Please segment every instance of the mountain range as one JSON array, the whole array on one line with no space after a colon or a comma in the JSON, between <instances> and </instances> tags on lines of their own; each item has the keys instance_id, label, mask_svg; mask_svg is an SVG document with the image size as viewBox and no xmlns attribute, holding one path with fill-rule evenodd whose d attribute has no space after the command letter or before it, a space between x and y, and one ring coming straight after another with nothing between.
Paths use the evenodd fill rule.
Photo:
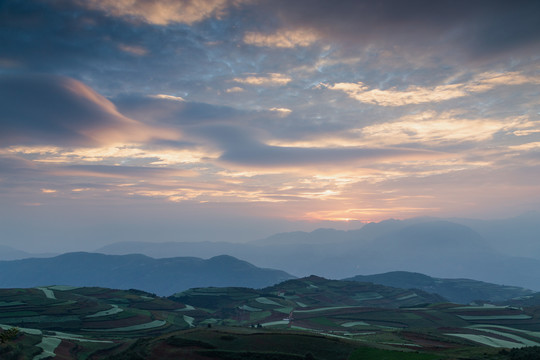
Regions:
<instances>
[{"instance_id":1,"label":"mountain range","mask_svg":"<svg viewBox=\"0 0 540 360\"><path fill-rule=\"evenodd\" d=\"M536 275L540 272L540 259L509 255L498 250L482 235L468 226L453 222L427 218L417 218L408 220L391 220L367 224L359 230L344 231L329 229L321 229L311 232L297 232L276 234L268 238L243 244L222 242L171 242L165 243L125 242L115 243L95 250L107 254L121 254L138 253L157 258L173 256L194 256L205 258L225 254L244 260L261 267L280 269L298 277L316 275L337 279L351 277L360 274L371 274L398 271L418 272L439 278L467 278L499 284L517 286L540 290L540 283Z\"/></svg>"},{"instance_id":2,"label":"mountain range","mask_svg":"<svg viewBox=\"0 0 540 360\"><path fill-rule=\"evenodd\" d=\"M280 269L297 277L316 275L334 279L342 279L364 274L373 274L400 271L423 273L438 279L466 278L503 285L524 287L540 291L540 283L536 276L540 271L540 253L535 250L540 244L537 240L540 229L540 217L538 213L529 213L512 219L496 220L451 219L451 221L425 217L405 220L387 220L376 223L370 223L357 230L318 229L311 232L300 231L276 234L267 238L244 243L216 242L118 242L99 248L95 252L111 255L141 254L156 259L176 257L195 257L203 259L226 255L241 259L262 268ZM10 260L24 258L53 256L49 254L32 254L2 245L0 249L0 260ZM196 286L205 285L192 283Z\"/></svg>"},{"instance_id":3,"label":"mountain range","mask_svg":"<svg viewBox=\"0 0 540 360\"><path fill-rule=\"evenodd\" d=\"M207 260L191 257L181 257L161 259L155 259L142 255L107 255L81 252L79 253L69 253L50 258L36 258L8 261L0 261L0 288L31 287L53 285L88 286L98 286L121 289L135 288L160 295L169 295L192 287L211 286L239 286L259 288L274 284L294 277L282 271L259 268L248 263L226 255L214 257Z\"/></svg>"},{"instance_id":4,"label":"mountain range","mask_svg":"<svg viewBox=\"0 0 540 360\"><path fill-rule=\"evenodd\" d=\"M169 295L193 288L210 287L246 287L258 289L271 286L287 279L293 279L293 276L279 270L263 269L230 256L222 255L205 260L192 257L183 257L155 259L142 255L109 255L90 253L69 253L50 258L36 258L8 261L0 261L0 288L14 288L58 285L77 286L95 286L119 289L137 289L161 295ZM312 275L305 281L329 284L340 289L353 287L358 292L366 292L368 287L373 292L390 294L377 288L386 286L394 289L393 298L403 296L404 291L415 292L414 300L424 302L450 301L456 303L468 304L473 301L486 301L491 303L531 299L532 291L524 288L498 285L469 279L448 279L434 278L423 274L400 271L374 275L358 275L344 281L328 280ZM361 283L364 290L358 290L358 286L350 286L355 283ZM280 285L282 289L286 289L289 283L285 282ZM299 283L292 282L297 289ZM331 294L331 287L325 291ZM348 285L343 287L348 280Z\"/></svg>"}]
</instances>

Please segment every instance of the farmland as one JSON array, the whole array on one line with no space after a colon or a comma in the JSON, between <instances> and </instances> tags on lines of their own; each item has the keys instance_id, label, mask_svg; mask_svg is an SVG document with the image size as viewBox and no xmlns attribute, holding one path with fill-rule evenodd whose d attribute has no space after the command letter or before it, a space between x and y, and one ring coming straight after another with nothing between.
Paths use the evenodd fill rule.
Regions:
<instances>
[{"instance_id":1,"label":"farmland","mask_svg":"<svg viewBox=\"0 0 540 360\"><path fill-rule=\"evenodd\" d=\"M480 304L466 306L450 303L436 295L366 283L330 280L315 277L289 281L259 290L247 288L194 288L167 298L136 290L118 290L102 288L49 286L37 288L0 290L0 326L4 331L17 328L18 336L0 348L0 354L7 354L1 359L43 359L54 356L60 359L127 359L152 357L166 359L184 357L202 359L237 359L242 358L265 359L305 359L310 353L316 359L351 359L368 358L409 359L415 353L414 359L506 359L503 349L526 349L540 345L540 307Z\"/></svg>"}]
</instances>

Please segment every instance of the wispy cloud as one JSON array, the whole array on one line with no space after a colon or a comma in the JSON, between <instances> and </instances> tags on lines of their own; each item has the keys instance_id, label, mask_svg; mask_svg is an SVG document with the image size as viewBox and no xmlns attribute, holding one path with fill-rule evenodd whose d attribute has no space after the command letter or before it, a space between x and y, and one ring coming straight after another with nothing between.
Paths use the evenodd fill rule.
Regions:
<instances>
[{"instance_id":1,"label":"wispy cloud","mask_svg":"<svg viewBox=\"0 0 540 360\"><path fill-rule=\"evenodd\" d=\"M269 109L270 111L275 112L279 114L279 116L284 117L289 115L292 111L291 109L279 107L274 107Z\"/></svg>"},{"instance_id":2,"label":"wispy cloud","mask_svg":"<svg viewBox=\"0 0 540 360\"><path fill-rule=\"evenodd\" d=\"M271 73L265 76L250 75L245 77L238 77L233 79L234 82L245 84L260 86L278 86L285 85L292 81L292 79L286 75L277 73Z\"/></svg>"},{"instance_id":3,"label":"wispy cloud","mask_svg":"<svg viewBox=\"0 0 540 360\"><path fill-rule=\"evenodd\" d=\"M343 91L352 98L361 102L371 104L383 106L401 106L413 104L430 103L435 103L463 97L480 92L485 92L493 89L498 86L503 86L529 84L540 84L540 77L529 77L517 72L512 72L508 73L487 73L481 74L471 81L465 83L445 84L432 87L425 87L412 85L403 90L392 88L386 90L374 89L370 90L368 86L361 82L353 83L336 83L332 85L323 85L327 88L331 90Z\"/></svg>"},{"instance_id":4,"label":"wispy cloud","mask_svg":"<svg viewBox=\"0 0 540 360\"><path fill-rule=\"evenodd\" d=\"M176 96L164 94L158 94L156 95L150 95L151 98L161 99L172 100L176 101L185 102L185 99L179 96Z\"/></svg>"},{"instance_id":5,"label":"wispy cloud","mask_svg":"<svg viewBox=\"0 0 540 360\"><path fill-rule=\"evenodd\" d=\"M355 132L363 136L366 140L374 143L390 145L417 143L428 145L440 145L464 142L477 142L492 139L498 132L509 133L534 126L534 122L530 122L527 118L520 117L505 119L482 118L478 119L469 119L453 112L439 113L432 111L417 114L404 116L400 120L367 126Z\"/></svg>"},{"instance_id":6,"label":"wispy cloud","mask_svg":"<svg viewBox=\"0 0 540 360\"><path fill-rule=\"evenodd\" d=\"M192 149L164 148L154 147L148 149L138 144L122 144L118 145L99 147L86 147L72 148L29 146L12 146L4 149L0 149L0 154L25 156L30 157L36 162L48 163L69 164L99 163L108 164L124 164L127 162L138 162L142 165L154 166L177 165L182 164L201 163L203 158L217 157L217 154L202 150Z\"/></svg>"},{"instance_id":7,"label":"wispy cloud","mask_svg":"<svg viewBox=\"0 0 540 360\"><path fill-rule=\"evenodd\" d=\"M13 75L0 77L0 105L5 115L0 120L4 130L0 135L0 139L5 144L74 144L85 145L106 144L130 141L148 141L152 139L177 139L180 135L175 131L167 130L155 127L151 127L122 115L113 103L84 84L74 79L54 76L22 76Z\"/></svg>"},{"instance_id":8,"label":"wispy cloud","mask_svg":"<svg viewBox=\"0 0 540 360\"><path fill-rule=\"evenodd\" d=\"M233 87L231 88L226 89L226 93L237 93L245 91L246 90L240 87Z\"/></svg>"},{"instance_id":9,"label":"wispy cloud","mask_svg":"<svg viewBox=\"0 0 540 360\"><path fill-rule=\"evenodd\" d=\"M170 23L179 23L192 24L213 17L218 17L223 16L228 7L242 2L242 0L184 0L180 1L172 0L87 0L79 2L84 6L93 9L102 10L113 16L118 16L128 18L133 17L138 18L152 24L162 25L166 25Z\"/></svg>"},{"instance_id":10,"label":"wispy cloud","mask_svg":"<svg viewBox=\"0 0 540 360\"><path fill-rule=\"evenodd\" d=\"M143 56L147 54L148 50L145 48L141 46L137 46L124 44L118 44L118 48L123 51L131 54L139 56Z\"/></svg>"},{"instance_id":11,"label":"wispy cloud","mask_svg":"<svg viewBox=\"0 0 540 360\"><path fill-rule=\"evenodd\" d=\"M246 33L243 40L247 44L258 46L281 48L286 48L305 47L314 43L318 40L318 36L311 30L301 29L295 30L280 30L274 33L270 34L251 32Z\"/></svg>"},{"instance_id":12,"label":"wispy cloud","mask_svg":"<svg viewBox=\"0 0 540 360\"><path fill-rule=\"evenodd\" d=\"M42 191L40 192L48 194L56 193L58 191L54 189L48 189L44 188L40 190Z\"/></svg>"}]
</instances>

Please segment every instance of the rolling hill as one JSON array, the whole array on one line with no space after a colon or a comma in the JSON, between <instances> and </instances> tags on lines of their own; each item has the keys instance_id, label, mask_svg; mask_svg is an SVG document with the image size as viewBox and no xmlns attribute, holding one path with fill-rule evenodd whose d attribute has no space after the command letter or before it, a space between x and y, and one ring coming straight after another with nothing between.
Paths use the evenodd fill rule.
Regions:
<instances>
[{"instance_id":1,"label":"rolling hill","mask_svg":"<svg viewBox=\"0 0 540 360\"><path fill-rule=\"evenodd\" d=\"M117 290L98 287L50 286L24 289L0 289L0 334L5 342L0 343L0 359L42 359L52 356L59 359L132 360L152 359L228 359L289 360L324 359L373 360L377 359L416 360L471 359L514 360L516 355L537 355L540 342L540 306L524 307L485 305L466 306L447 303L440 296L417 290L409 290L353 281L340 281L311 276L300 279L294 279L261 289L241 287L211 287L190 289L166 298L138 290ZM500 351L501 347L514 349Z\"/></svg>"},{"instance_id":2,"label":"rolling hill","mask_svg":"<svg viewBox=\"0 0 540 360\"><path fill-rule=\"evenodd\" d=\"M467 279L447 279L430 277L424 274L400 271L369 275L360 275L347 279L348 280L363 282L371 282L382 285L406 289L419 289L431 293L436 293L455 303L467 304L476 300L481 300L493 302L505 302L511 299L524 297L532 295L533 291L519 287L505 286L473 280Z\"/></svg>"},{"instance_id":3,"label":"rolling hill","mask_svg":"<svg viewBox=\"0 0 540 360\"><path fill-rule=\"evenodd\" d=\"M272 286L257 290L248 288L194 288L173 295L169 298L201 308L210 309L214 312L227 312L238 308L256 312L266 310L271 310L283 314L287 314L294 309L298 312L308 312L313 308L354 308L363 307L396 308L432 303L446 302L447 300L440 296L419 290L409 290L379 285L367 282L361 283L354 281L331 280L316 276L310 276L305 278L289 280Z\"/></svg>"}]
</instances>

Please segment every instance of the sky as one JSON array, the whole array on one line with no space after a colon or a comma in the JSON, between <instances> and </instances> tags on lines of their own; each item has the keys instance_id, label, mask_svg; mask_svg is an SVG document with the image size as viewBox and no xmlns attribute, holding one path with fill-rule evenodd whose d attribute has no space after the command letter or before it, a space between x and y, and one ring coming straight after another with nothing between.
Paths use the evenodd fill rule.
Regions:
<instances>
[{"instance_id":1,"label":"sky","mask_svg":"<svg viewBox=\"0 0 540 360\"><path fill-rule=\"evenodd\" d=\"M322 0L6 0L0 6L0 243L29 251L90 250L115 241L243 241L259 239L280 231L311 230L320 227L344 229L358 228L365 222L426 216L447 217L502 218L540 209L540 1Z\"/></svg>"}]
</instances>

